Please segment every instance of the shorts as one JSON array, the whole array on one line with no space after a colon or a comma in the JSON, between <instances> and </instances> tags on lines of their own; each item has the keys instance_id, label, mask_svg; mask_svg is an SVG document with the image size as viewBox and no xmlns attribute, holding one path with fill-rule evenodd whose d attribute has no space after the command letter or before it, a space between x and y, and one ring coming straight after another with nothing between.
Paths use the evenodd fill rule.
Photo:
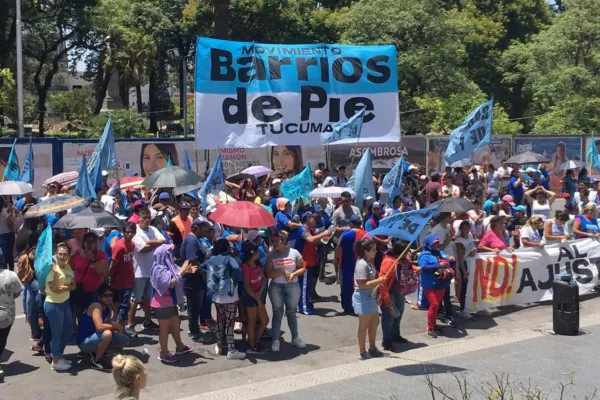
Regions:
<instances>
[{"instance_id":1,"label":"shorts","mask_svg":"<svg viewBox=\"0 0 600 400\"><path fill-rule=\"evenodd\" d=\"M130 311L133 289L132 287L127 289L114 289L114 302L118 304L117 321L126 321L128 317L129 309Z\"/></svg>"},{"instance_id":2,"label":"shorts","mask_svg":"<svg viewBox=\"0 0 600 400\"><path fill-rule=\"evenodd\" d=\"M173 305L174 306L170 306L158 308L153 308L154 314L157 320L164 320L169 319L174 316L178 315L177 306Z\"/></svg>"},{"instance_id":3,"label":"shorts","mask_svg":"<svg viewBox=\"0 0 600 400\"><path fill-rule=\"evenodd\" d=\"M97 332L88 337L82 342L78 345L81 351L85 353L90 353L96 351L99 345L102 340L104 333L101 334ZM113 331L111 340L110 345L117 346L123 346L128 344L130 340L128 336L124 334L117 332Z\"/></svg>"},{"instance_id":4,"label":"shorts","mask_svg":"<svg viewBox=\"0 0 600 400\"><path fill-rule=\"evenodd\" d=\"M135 278L135 283L133 289L133 291L131 296L131 300L136 303L141 303L143 299L149 301L152 297L153 293L153 289L150 282L150 278Z\"/></svg>"},{"instance_id":5,"label":"shorts","mask_svg":"<svg viewBox=\"0 0 600 400\"><path fill-rule=\"evenodd\" d=\"M352 303L354 311L357 315L368 315L373 314L378 312L378 307L377 300L371 296L367 290L355 290L352 297Z\"/></svg>"},{"instance_id":6,"label":"shorts","mask_svg":"<svg viewBox=\"0 0 600 400\"><path fill-rule=\"evenodd\" d=\"M244 290L241 294L240 298L242 303L245 307L258 307L258 302L251 296L245 291ZM261 296L261 298L263 305L264 305L266 301L267 291L266 287Z\"/></svg>"}]
</instances>

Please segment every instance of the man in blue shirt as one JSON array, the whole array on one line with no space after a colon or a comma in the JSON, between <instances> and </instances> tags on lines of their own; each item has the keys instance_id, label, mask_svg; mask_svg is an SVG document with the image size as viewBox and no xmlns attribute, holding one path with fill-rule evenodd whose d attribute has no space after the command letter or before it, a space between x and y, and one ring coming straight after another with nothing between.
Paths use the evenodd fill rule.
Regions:
<instances>
[{"instance_id":1,"label":"man in blue shirt","mask_svg":"<svg viewBox=\"0 0 600 400\"><path fill-rule=\"evenodd\" d=\"M492 188L488 188L488 198L486 199L482 208L485 213L489 215L492 208L494 204L498 203L499 199L497 192L497 189Z\"/></svg>"},{"instance_id":2,"label":"man in blue shirt","mask_svg":"<svg viewBox=\"0 0 600 400\"><path fill-rule=\"evenodd\" d=\"M516 168L511 171L509 183L509 193L513 198L514 202L518 205L522 204L523 198L524 197L523 178L521 172Z\"/></svg>"},{"instance_id":3,"label":"man in blue shirt","mask_svg":"<svg viewBox=\"0 0 600 400\"><path fill-rule=\"evenodd\" d=\"M16 204L16 208L20 211L23 211L24 207L29 204L33 205L37 204L38 200L38 199L33 196L33 193L26 193L18 200Z\"/></svg>"}]
</instances>

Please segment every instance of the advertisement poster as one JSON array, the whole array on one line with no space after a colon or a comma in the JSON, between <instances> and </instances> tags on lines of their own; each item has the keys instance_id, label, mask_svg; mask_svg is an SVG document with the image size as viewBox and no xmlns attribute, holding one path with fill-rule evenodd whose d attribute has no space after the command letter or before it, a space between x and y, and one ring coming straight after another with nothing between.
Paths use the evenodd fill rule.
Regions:
<instances>
[{"instance_id":1,"label":"advertisement poster","mask_svg":"<svg viewBox=\"0 0 600 400\"><path fill-rule=\"evenodd\" d=\"M547 164L547 168L551 175L550 187L555 192L560 191L561 186L560 181L563 176L565 171L559 167L568 160L582 160L582 141L580 137L558 137L554 136L550 137L538 136L537 135L530 138L514 138L514 154L530 151L541 154L550 160Z\"/></svg>"},{"instance_id":2,"label":"advertisement poster","mask_svg":"<svg viewBox=\"0 0 600 400\"><path fill-rule=\"evenodd\" d=\"M140 141L130 142L120 141L115 143L117 157L118 171L109 171L109 183L113 182L119 177L125 176L135 172L144 177L150 175L157 170L166 167L169 157L173 165L183 166L186 148L190 158L193 170L202 174L206 168L203 159L203 152L194 150L191 142L176 141L178 142L151 141L145 142ZM81 160L84 155L89 159L97 143L63 143L63 171L79 170Z\"/></svg>"},{"instance_id":3,"label":"advertisement poster","mask_svg":"<svg viewBox=\"0 0 600 400\"><path fill-rule=\"evenodd\" d=\"M222 156L223 167L226 176L229 176L239 172L250 166L259 165L267 165L267 153L266 149L230 148L221 148L218 150L210 152L209 168L211 168L218 154Z\"/></svg>"},{"instance_id":4,"label":"advertisement poster","mask_svg":"<svg viewBox=\"0 0 600 400\"><path fill-rule=\"evenodd\" d=\"M32 145L34 154L34 187L36 195L44 195L44 190L42 187L43 182L52 176L52 144L48 143L43 143L35 144ZM0 145L0 176L4 176L4 171L12 148L12 144L7 144L5 145ZM16 144L16 152L19 162L19 167L22 168L29 148L29 142Z\"/></svg>"},{"instance_id":5,"label":"advertisement poster","mask_svg":"<svg viewBox=\"0 0 600 400\"><path fill-rule=\"evenodd\" d=\"M492 137L489 145L477 150L471 157L476 164L480 165L492 163L497 168L500 164L502 159L506 159L510 157L512 153L511 138ZM428 138L428 155L427 160L428 174L434 171L440 171L446 166L444 158L450 139L446 139Z\"/></svg>"}]
</instances>

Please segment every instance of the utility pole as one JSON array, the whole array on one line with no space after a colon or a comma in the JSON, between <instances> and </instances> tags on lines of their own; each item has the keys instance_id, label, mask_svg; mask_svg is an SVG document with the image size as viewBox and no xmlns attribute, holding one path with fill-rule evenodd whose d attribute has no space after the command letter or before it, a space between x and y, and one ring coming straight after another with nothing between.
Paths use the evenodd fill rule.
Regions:
<instances>
[{"instance_id":1,"label":"utility pole","mask_svg":"<svg viewBox=\"0 0 600 400\"><path fill-rule=\"evenodd\" d=\"M18 106L18 137L24 137L24 111L23 107L24 102L23 81L23 70L22 47L22 37L21 14L21 0L16 0L16 39L17 61L17 84Z\"/></svg>"}]
</instances>

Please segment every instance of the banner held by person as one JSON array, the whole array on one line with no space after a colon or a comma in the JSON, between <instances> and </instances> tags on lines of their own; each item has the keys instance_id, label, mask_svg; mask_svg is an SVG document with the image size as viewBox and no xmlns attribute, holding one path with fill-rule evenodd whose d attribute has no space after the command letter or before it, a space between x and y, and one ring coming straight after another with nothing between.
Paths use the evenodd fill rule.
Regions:
<instances>
[{"instance_id":1,"label":"banner held by person","mask_svg":"<svg viewBox=\"0 0 600 400\"><path fill-rule=\"evenodd\" d=\"M362 109L348 120L340 121L332 125L333 132L327 133L323 133L321 136L321 143L326 144L334 144L344 139L355 139L358 141L360 138L366 108L364 106Z\"/></svg>"},{"instance_id":2,"label":"banner held by person","mask_svg":"<svg viewBox=\"0 0 600 400\"><path fill-rule=\"evenodd\" d=\"M218 196L223 189L225 185L226 177L223 168L222 161L222 157L218 156L206 180L199 191L198 194L202 203L202 212L206 214L207 202L207 196L209 195Z\"/></svg>"},{"instance_id":3,"label":"banner held by person","mask_svg":"<svg viewBox=\"0 0 600 400\"><path fill-rule=\"evenodd\" d=\"M372 163L372 152L369 147L363 154L356 168L349 179L346 186L352 189L356 194L354 200L354 204L362 210L363 205L363 200L368 197L375 198L375 191L373 182Z\"/></svg>"},{"instance_id":4,"label":"banner held by person","mask_svg":"<svg viewBox=\"0 0 600 400\"><path fill-rule=\"evenodd\" d=\"M554 245L547 245L542 249L526 248L517 250L511 253L503 252L498 255L489 253L479 253L469 266L469 279L466 297L466 311L471 312L479 311L506 305L517 305L552 300L552 285L555 275L565 272L572 274L579 287L579 294L584 295L593 292L594 288L598 283L598 270L600 263L600 247L597 240L591 239L580 239Z\"/></svg>"},{"instance_id":5,"label":"banner held by person","mask_svg":"<svg viewBox=\"0 0 600 400\"><path fill-rule=\"evenodd\" d=\"M23 182L28 183L34 186L34 174L35 176L34 167L34 156L33 151L32 140L30 137L29 149L27 154L25 160L23 167L21 171L20 180Z\"/></svg>"},{"instance_id":6,"label":"banner held by person","mask_svg":"<svg viewBox=\"0 0 600 400\"><path fill-rule=\"evenodd\" d=\"M307 44L297 45L238 42L199 37L196 47L195 112L196 147L206 149L233 147L251 148L281 145L316 145L322 135L332 133L334 122L349 119L362 109L365 109L360 140L372 142L398 142L400 138L400 122L398 100L397 59L395 46L356 46L331 44ZM353 143L357 138L341 138L337 143Z\"/></svg>"},{"instance_id":7,"label":"banner held by person","mask_svg":"<svg viewBox=\"0 0 600 400\"><path fill-rule=\"evenodd\" d=\"M398 195L401 195L402 193L403 176L405 171L408 171L408 163L406 163L402 155L396 162L391 170L385 176L382 182L382 188L388 193L387 200L387 205L393 206L393 198Z\"/></svg>"},{"instance_id":8,"label":"banner held by person","mask_svg":"<svg viewBox=\"0 0 600 400\"><path fill-rule=\"evenodd\" d=\"M429 223L431 219L437 212L437 207L433 207L401 213L396 213L389 217L385 218L380 221L379 227L369 232L369 236L380 235L387 236L404 240L410 242L416 241L423 230Z\"/></svg>"},{"instance_id":9,"label":"banner held by person","mask_svg":"<svg viewBox=\"0 0 600 400\"><path fill-rule=\"evenodd\" d=\"M314 188L314 184L310 165L307 165L302 172L287 180L282 183L280 189L283 196L289 200L292 205L301 198L309 198L309 194Z\"/></svg>"},{"instance_id":10,"label":"banner held by person","mask_svg":"<svg viewBox=\"0 0 600 400\"><path fill-rule=\"evenodd\" d=\"M456 161L469 157L479 148L490 143L492 130L493 108L493 100L489 100L478 107L470 113L463 123L452 132L450 136L450 142L446 151L445 160L447 164L451 164Z\"/></svg>"},{"instance_id":11,"label":"banner held by person","mask_svg":"<svg viewBox=\"0 0 600 400\"><path fill-rule=\"evenodd\" d=\"M12 146L11 150L4 172L3 177L3 181L20 181L20 171L18 158L15 150L16 148L17 139L15 139Z\"/></svg>"}]
</instances>

